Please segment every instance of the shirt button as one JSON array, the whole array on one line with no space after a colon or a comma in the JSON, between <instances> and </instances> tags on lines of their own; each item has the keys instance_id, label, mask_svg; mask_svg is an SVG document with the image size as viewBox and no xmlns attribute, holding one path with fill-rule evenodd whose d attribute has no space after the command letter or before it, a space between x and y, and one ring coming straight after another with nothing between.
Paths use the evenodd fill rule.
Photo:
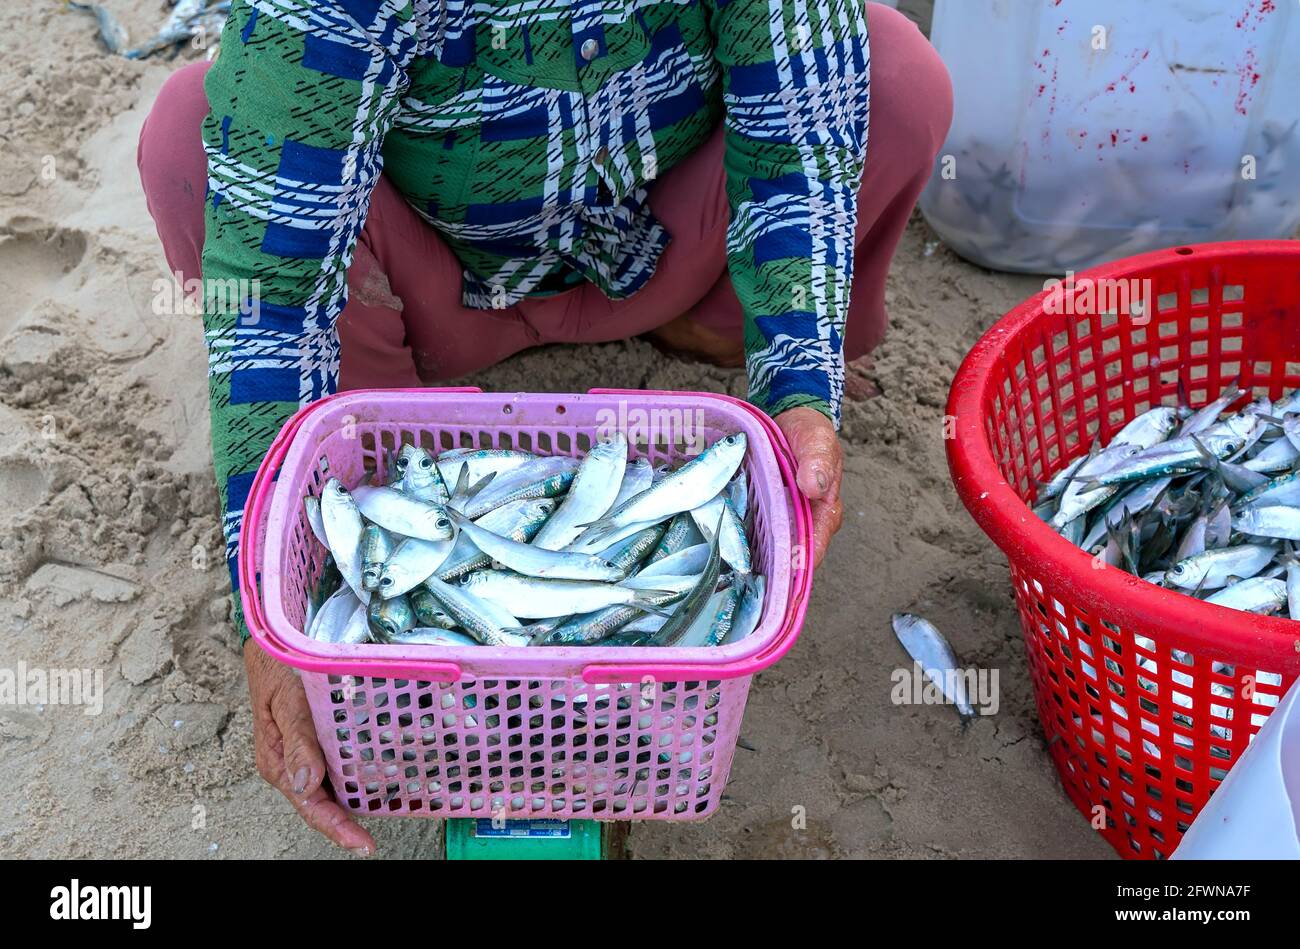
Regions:
<instances>
[{"instance_id":1,"label":"shirt button","mask_svg":"<svg viewBox=\"0 0 1300 949\"><path fill-rule=\"evenodd\" d=\"M608 148L602 146L595 154L595 162L602 165L609 160L609 152Z\"/></svg>"},{"instance_id":2,"label":"shirt button","mask_svg":"<svg viewBox=\"0 0 1300 949\"><path fill-rule=\"evenodd\" d=\"M581 46L580 51L582 58L589 62L595 59L599 52L599 44L595 39L589 38Z\"/></svg>"}]
</instances>

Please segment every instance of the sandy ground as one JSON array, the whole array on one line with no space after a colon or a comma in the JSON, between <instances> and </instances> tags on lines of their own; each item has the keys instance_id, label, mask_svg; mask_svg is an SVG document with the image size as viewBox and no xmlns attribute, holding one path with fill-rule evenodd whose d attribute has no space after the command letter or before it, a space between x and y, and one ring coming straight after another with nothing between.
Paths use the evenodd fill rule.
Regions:
<instances>
[{"instance_id":1,"label":"sandy ground","mask_svg":"<svg viewBox=\"0 0 1300 949\"><path fill-rule=\"evenodd\" d=\"M255 774L243 666L230 630L206 420L205 360L199 322L192 314L158 315L150 304L165 268L135 175L135 143L144 112L167 73L185 59L129 64L102 51L89 20L45 1L0 10L0 54L6 89L0 113L0 665L102 669L106 692L103 715L66 707L0 706L0 760L10 792L0 799L0 856L223 857L335 856ZM808 623L793 653L755 680L731 785L720 813L701 825L637 824L629 844L635 856L1019 857L1102 858L1112 854L1065 799L1044 749L1003 559L965 515L947 479L940 420L948 382L967 347L1006 309L1036 289L1035 281L982 272L945 251L917 218L903 242L892 276L893 329L877 360L883 398L847 409L846 523L817 579ZM472 380L485 388L573 391L599 385L743 391L742 375L670 361L641 342L528 353ZM887 618L899 608L923 612L944 629L967 662L1000 670L1001 712L963 732L950 708L890 704L890 673L904 663ZM435 854L438 822L370 821L385 855ZM108 0L137 37L146 36L162 17L156 0ZM807 830L790 828L795 807L807 809Z\"/></svg>"}]
</instances>

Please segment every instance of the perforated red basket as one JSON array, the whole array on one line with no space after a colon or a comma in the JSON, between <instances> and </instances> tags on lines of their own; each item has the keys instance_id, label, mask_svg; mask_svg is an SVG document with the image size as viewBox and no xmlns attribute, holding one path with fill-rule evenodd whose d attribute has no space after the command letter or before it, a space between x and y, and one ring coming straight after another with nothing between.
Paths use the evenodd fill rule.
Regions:
<instances>
[{"instance_id":1,"label":"perforated red basket","mask_svg":"<svg viewBox=\"0 0 1300 949\"><path fill-rule=\"evenodd\" d=\"M1175 404L1181 379L1193 405L1205 404L1236 379L1252 397L1266 393L1274 398L1300 386L1300 243L1263 240L1181 247L1126 259L1079 274L1072 287L1042 292L1014 309L988 331L969 354L954 380L948 410L953 426L947 454L957 491L973 517L1008 557L1040 718L1069 797L1123 856L1166 858L1300 671L1300 623L1228 610L1147 583L1115 568L1098 569L1092 558L1057 535L1029 511L1038 480L1049 478L1089 447L1096 434L1105 442L1130 419L1157 404Z\"/></svg>"}]
</instances>

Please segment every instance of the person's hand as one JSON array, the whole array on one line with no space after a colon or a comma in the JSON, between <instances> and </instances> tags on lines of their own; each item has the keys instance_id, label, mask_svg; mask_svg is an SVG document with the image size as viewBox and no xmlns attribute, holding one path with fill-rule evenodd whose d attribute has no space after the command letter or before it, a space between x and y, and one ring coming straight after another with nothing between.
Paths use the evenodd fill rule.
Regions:
<instances>
[{"instance_id":1,"label":"person's hand","mask_svg":"<svg viewBox=\"0 0 1300 949\"><path fill-rule=\"evenodd\" d=\"M255 760L259 774L282 793L308 825L339 845L360 856L369 856L377 849L373 837L349 817L322 785L325 775L324 760L313 725L310 709L302 683L294 671L266 654L251 638L245 645L244 654L254 721Z\"/></svg>"},{"instance_id":2,"label":"person's hand","mask_svg":"<svg viewBox=\"0 0 1300 949\"><path fill-rule=\"evenodd\" d=\"M822 561L832 536L841 528L843 513L840 492L843 469L842 449L833 424L825 415L809 407L798 407L776 415L775 421L787 440L797 465L797 486L811 502L815 538L814 567Z\"/></svg>"}]
</instances>

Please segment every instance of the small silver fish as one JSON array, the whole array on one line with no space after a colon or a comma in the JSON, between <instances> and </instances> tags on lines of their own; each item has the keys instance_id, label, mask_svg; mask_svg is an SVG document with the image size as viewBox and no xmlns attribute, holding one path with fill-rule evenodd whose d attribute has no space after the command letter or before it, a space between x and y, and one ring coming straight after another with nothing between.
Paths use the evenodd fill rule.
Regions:
<instances>
[{"instance_id":1,"label":"small silver fish","mask_svg":"<svg viewBox=\"0 0 1300 949\"><path fill-rule=\"evenodd\" d=\"M1218 397L1190 415L1179 430L1179 436L1197 434L1210 428L1215 425L1217 420L1230 404L1240 398L1243 393L1237 384L1233 383Z\"/></svg>"},{"instance_id":2,"label":"small silver fish","mask_svg":"<svg viewBox=\"0 0 1300 949\"><path fill-rule=\"evenodd\" d=\"M614 509L633 496L640 493L650 487L653 482L654 470L647 458L639 458L626 466L622 482L615 500L610 506L610 510Z\"/></svg>"},{"instance_id":3,"label":"small silver fish","mask_svg":"<svg viewBox=\"0 0 1300 949\"><path fill-rule=\"evenodd\" d=\"M733 479L727 489L727 494L732 506L742 523L747 516L749 499L748 479L743 467Z\"/></svg>"},{"instance_id":4,"label":"small silver fish","mask_svg":"<svg viewBox=\"0 0 1300 949\"><path fill-rule=\"evenodd\" d=\"M623 578L623 572L614 564L590 555L564 551L550 551L504 538L484 529L465 516L452 510L451 515L458 527L465 532L477 547L495 561L528 576L555 579L616 581Z\"/></svg>"},{"instance_id":5,"label":"small silver fish","mask_svg":"<svg viewBox=\"0 0 1300 949\"><path fill-rule=\"evenodd\" d=\"M344 585L325 601L317 612L312 623L306 632L309 637L318 641L327 643L364 642L367 637L365 633L364 614L365 607L348 586ZM362 632L358 638L355 627L355 616L360 609L362 618L361 626Z\"/></svg>"},{"instance_id":6,"label":"small silver fish","mask_svg":"<svg viewBox=\"0 0 1300 949\"><path fill-rule=\"evenodd\" d=\"M599 557L612 563L626 574L631 573L657 546L666 532L667 526L664 522L644 529L600 552Z\"/></svg>"},{"instance_id":7,"label":"small silver fish","mask_svg":"<svg viewBox=\"0 0 1300 949\"><path fill-rule=\"evenodd\" d=\"M121 54L129 41L129 35L126 29L115 16L102 5L93 3L82 3L69 0L68 5L72 9L91 14L96 20L100 40L110 53Z\"/></svg>"},{"instance_id":8,"label":"small silver fish","mask_svg":"<svg viewBox=\"0 0 1300 949\"><path fill-rule=\"evenodd\" d=\"M405 645L479 646L473 638L466 635L449 629L438 627L417 627L412 629L392 635L389 640L390 644Z\"/></svg>"},{"instance_id":9,"label":"small silver fish","mask_svg":"<svg viewBox=\"0 0 1300 949\"><path fill-rule=\"evenodd\" d=\"M479 518L477 522L479 526L500 536L522 543L528 543L554 510L556 501L550 499L527 499L508 503ZM448 582L458 579L470 572L490 566L492 559L478 549L466 533L462 531L457 536L455 546L438 573L439 578Z\"/></svg>"},{"instance_id":10,"label":"small silver fish","mask_svg":"<svg viewBox=\"0 0 1300 949\"><path fill-rule=\"evenodd\" d=\"M1300 508L1278 505L1261 508L1248 508L1232 520L1233 529L1241 533L1249 535L1300 541Z\"/></svg>"},{"instance_id":11,"label":"small silver fish","mask_svg":"<svg viewBox=\"0 0 1300 949\"><path fill-rule=\"evenodd\" d=\"M394 487L361 486L352 493L361 514L368 520L397 534L429 541L445 540L453 536L452 523L447 514L447 509L434 503L409 496Z\"/></svg>"},{"instance_id":12,"label":"small silver fish","mask_svg":"<svg viewBox=\"0 0 1300 949\"><path fill-rule=\"evenodd\" d=\"M390 599L373 598L369 606L367 616L372 634L377 642L391 642L394 637L415 627L416 623L416 616L408 598L404 596Z\"/></svg>"},{"instance_id":13,"label":"small silver fish","mask_svg":"<svg viewBox=\"0 0 1300 949\"><path fill-rule=\"evenodd\" d=\"M703 571L707 563L710 549L709 543L701 543L683 549L647 564L636 574L640 579L658 575L697 575Z\"/></svg>"},{"instance_id":14,"label":"small silver fish","mask_svg":"<svg viewBox=\"0 0 1300 949\"><path fill-rule=\"evenodd\" d=\"M160 27L156 35L139 46L121 53L125 58L135 60L144 59L158 52L173 48L194 38L209 34L218 38L231 6L229 0L211 3L207 0L180 0Z\"/></svg>"},{"instance_id":15,"label":"small silver fish","mask_svg":"<svg viewBox=\"0 0 1300 949\"><path fill-rule=\"evenodd\" d=\"M411 591L408 597L415 614L417 622L424 627L437 627L445 629L454 629L456 624L454 618L443 608L429 589L423 585Z\"/></svg>"},{"instance_id":16,"label":"small silver fish","mask_svg":"<svg viewBox=\"0 0 1300 949\"><path fill-rule=\"evenodd\" d=\"M598 520L588 525L587 533L594 538L605 536L617 528L640 522L657 522L706 503L725 487L739 468L745 456L748 441L743 433L736 433L719 439L697 457Z\"/></svg>"},{"instance_id":17,"label":"small silver fish","mask_svg":"<svg viewBox=\"0 0 1300 949\"><path fill-rule=\"evenodd\" d=\"M462 467L468 467L468 483L477 483L490 474L502 475L540 458L533 453L520 450L504 449L480 449L465 448L446 451L437 457L437 466L445 484L454 485L457 481Z\"/></svg>"},{"instance_id":18,"label":"small silver fish","mask_svg":"<svg viewBox=\"0 0 1300 949\"><path fill-rule=\"evenodd\" d=\"M1285 579L1289 619L1300 620L1300 564L1291 561L1287 566L1286 581Z\"/></svg>"},{"instance_id":19,"label":"small silver fish","mask_svg":"<svg viewBox=\"0 0 1300 949\"><path fill-rule=\"evenodd\" d=\"M705 607L716 588L721 568L720 539L720 522L715 526L710 548L709 560L695 587L686 596L673 614L655 634L654 642L666 646L674 646L685 634ZM662 584L663 578L655 577L650 582Z\"/></svg>"},{"instance_id":20,"label":"small silver fish","mask_svg":"<svg viewBox=\"0 0 1300 949\"><path fill-rule=\"evenodd\" d=\"M517 619L500 607L476 596L466 589L443 582L436 577L430 577L425 584L461 628L479 643L490 646L524 646L528 644L528 637L519 632L520 626Z\"/></svg>"},{"instance_id":21,"label":"small silver fish","mask_svg":"<svg viewBox=\"0 0 1300 949\"><path fill-rule=\"evenodd\" d=\"M1096 485L1094 479L1139 451L1139 446L1124 443L1102 450L1098 450L1086 459L1075 469L1062 490L1058 506L1049 523L1059 531L1067 525L1110 500L1120 489L1113 485Z\"/></svg>"},{"instance_id":22,"label":"small silver fish","mask_svg":"<svg viewBox=\"0 0 1300 949\"><path fill-rule=\"evenodd\" d=\"M908 613L895 613L892 617L892 626L897 638L914 661L920 664L922 672L942 692L946 699L954 705L963 724L968 724L977 714L970 701L960 664L950 644L933 624L921 617Z\"/></svg>"},{"instance_id":23,"label":"small silver fish","mask_svg":"<svg viewBox=\"0 0 1300 949\"><path fill-rule=\"evenodd\" d=\"M330 478L323 488L321 502L321 513L328 546L345 581L362 603L369 603L370 591L365 588L362 575L362 543L364 535L364 526L359 508L354 498L337 478Z\"/></svg>"},{"instance_id":24,"label":"small silver fish","mask_svg":"<svg viewBox=\"0 0 1300 949\"><path fill-rule=\"evenodd\" d=\"M562 550L583 532L582 525L602 517L609 511L619 492L627 465L627 439L619 432L612 438L593 447L582 461L563 501L532 542L535 546L549 550Z\"/></svg>"},{"instance_id":25,"label":"small silver fish","mask_svg":"<svg viewBox=\"0 0 1300 949\"><path fill-rule=\"evenodd\" d=\"M1173 406L1157 406L1141 414L1125 425L1112 439L1112 444L1124 443L1146 448L1167 440L1179 426L1177 411Z\"/></svg>"},{"instance_id":26,"label":"small silver fish","mask_svg":"<svg viewBox=\"0 0 1300 949\"><path fill-rule=\"evenodd\" d=\"M327 549L329 548L328 540L324 529L324 525L321 513L321 506L319 498L309 495L304 498L304 505L307 521L310 529L320 544Z\"/></svg>"},{"instance_id":27,"label":"small silver fish","mask_svg":"<svg viewBox=\"0 0 1300 949\"><path fill-rule=\"evenodd\" d=\"M1271 474L1292 469L1300 459L1300 448L1288 437L1276 439L1252 458L1244 462L1243 466L1254 471Z\"/></svg>"},{"instance_id":28,"label":"small silver fish","mask_svg":"<svg viewBox=\"0 0 1300 949\"><path fill-rule=\"evenodd\" d=\"M1237 546L1208 550L1177 563L1166 572L1166 580L1168 584L1187 590L1201 589L1214 590L1227 585L1231 576L1246 579L1253 577L1266 567L1276 556L1277 550L1273 545L1253 544L1243 544Z\"/></svg>"},{"instance_id":29,"label":"small silver fish","mask_svg":"<svg viewBox=\"0 0 1300 949\"><path fill-rule=\"evenodd\" d=\"M570 552L593 555L603 555L605 551L622 548L624 543L648 530L657 528L663 522L634 522L614 530L606 535L595 537L584 534L562 549Z\"/></svg>"},{"instance_id":30,"label":"small silver fish","mask_svg":"<svg viewBox=\"0 0 1300 949\"><path fill-rule=\"evenodd\" d=\"M576 459L565 457L545 457L535 459L497 476L462 508L464 515L474 520L505 504L519 500L557 497L567 491L576 475L579 463Z\"/></svg>"},{"instance_id":31,"label":"small silver fish","mask_svg":"<svg viewBox=\"0 0 1300 949\"><path fill-rule=\"evenodd\" d=\"M1243 611L1260 614L1273 613L1288 603L1288 584L1280 579L1254 577L1242 580L1214 594L1206 599L1207 603L1224 606Z\"/></svg>"},{"instance_id":32,"label":"small silver fish","mask_svg":"<svg viewBox=\"0 0 1300 949\"><path fill-rule=\"evenodd\" d=\"M391 535L381 527L370 523L364 527L362 546L362 581L365 588L373 592L379 587L381 572L385 562L393 552L394 543Z\"/></svg>"},{"instance_id":33,"label":"small silver fish","mask_svg":"<svg viewBox=\"0 0 1300 949\"><path fill-rule=\"evenodd\" d=\"M737 573L746 574L750 573L750 546L739 517L724 493L720 493L705 504L693 509L690 513L698 528L707 540L711 539L708 530L710 525L720 524L720 548L723 561Z\"/></svg>"},{"instance_id":34,"label":"small silver fish","mask_svg":"<svg viewBox=\"0 0 1300 949\"><path fill-rule=\"evenodd\" d=\"M411 445L404 445L399 454L399 461L403 473L401 487L404 493L421 500L428 501L440 506L445 506L450 500L449 491L433 458L424 449Z\"/></svg>"},{"instance_id":35,"label":"small silver fish","mask_svg":"<svg viewBox=\"0 0 1300 949\"><path fill-rule=\"evenodd\" d=\"M651 564L685 548L704 541L694 523L689 511L673 515L664 537L647 560Z\"/></svg>"},{"instance_id":36,"label":"small silver fish","mask_svg":"<svg viewBox=\"0 0 1300 949\"><path fill-rule=\"evenodd\" d=\"M483 599L498 603L513 615L534 618L551 618L591 612L615 605L634 605L642 608L654 606L654 597L663 591L642 591L611 583L571 580L542 579L503 571L480 571L467 575L462 582L463 588Z\"/></svg>"},{"instance_id":37,"label":"small silver fish","mask_svg":"<svg viewBox=\"0 0 1300 949\"><path fill-rule=\"evenodd\" d=\"M599 643L611 636L642 613L635 608L624 606L611 606L595 612L570 617L553 626L540 625L531 633L530 646L581 646Z\"/></svg>"},{"instance_id":38,"label":"small silver fish","mask_svg":"<svg viewBox=\"0 0 1300 949\"><path fill-rule=\"evenodd\" d=\"M380 567L376 587L381 597L386 599L401 595L415 588L444 565L455 548L456 540L428 541L413 537L404 539L391 553Z\"/></svg>"},{"instance_id":39,"label":"small silver fish","mask_svg":"<svg viewBox=\"0 0 1300 949\"><path fill-rule=\"evenodd\" d=\"M1261 423L1257 416L1235 416L1199 433L1188 433L1130 456L1107 470L1095 476L1093 484L1107 486L1127 481L1187 472L1204 467L1206 452L1219 459L1227 458L1245 446L1246 442L1258 429Z\"/></svg>"},{"instance_id":40,"label":"small silver fish","mask_svg":"<svg viewBox=\"0 0 1300 949\"><path fill-rule=\"evenodd\" d=\"M1264 484L1240 496L1232 505L1234 513L1253 507L1257 508L1277 505L1300 506L1300 470L1294 470L1275 476Z\"/></svg>"},{"instance_id":41,"label":"small silver fish","mask_svg":"<svg viewBox=\"0 0 1300 949\"><path fill-rule=\"evenodd\" d=\"M753 633L758 626L761 619L765 599L766 583L764 575L754 573L742 579L742 596L731 629L722 643L727 644L741 641Z\"/></svg>"}]
</instances>

